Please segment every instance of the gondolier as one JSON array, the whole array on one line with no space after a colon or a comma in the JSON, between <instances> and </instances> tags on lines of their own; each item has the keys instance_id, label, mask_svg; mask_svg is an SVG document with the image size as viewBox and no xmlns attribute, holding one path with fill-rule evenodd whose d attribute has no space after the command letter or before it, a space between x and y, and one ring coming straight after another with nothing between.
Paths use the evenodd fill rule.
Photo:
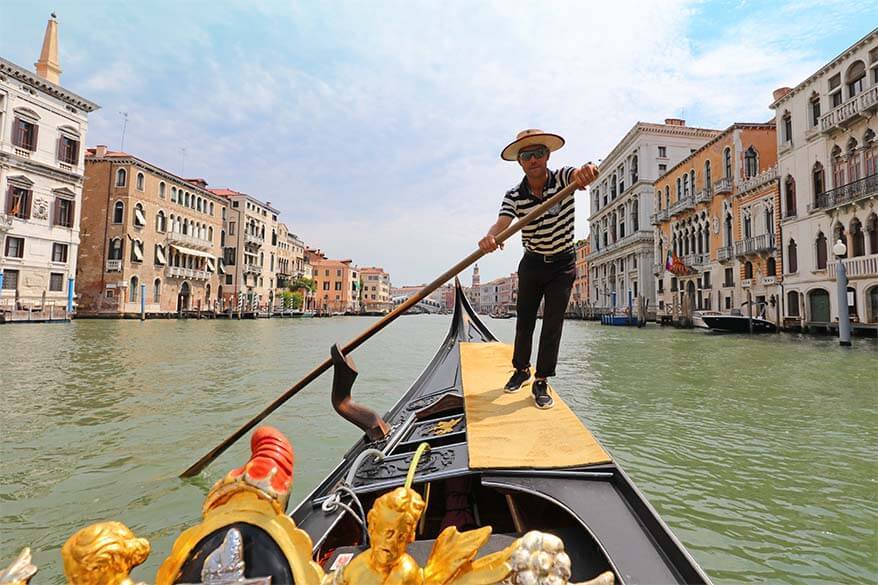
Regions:
<instances>
[{"instance_id":1,"label":"gondolier","mask_svg":"<svg viewBox=\"0 0 878 585\"><path fill-rule=\"evenodd\" d=\"M525 251L518 268L517 322L512 364L515 371L505 386L506 392L516 392L531 378L530 365L533 333L540 304L544 300L543 321L532 391L536 407L543 409L552 408L554 402L548 390L547 378L555 375L564 317L575 277L574 226L574 198L572 194L522 230L522 240ZM573 182L582 190L597 177L597 167L589 162L580 168L564 167L558 170L547 169L550 152L560 149L565 143L563 137L536 129L528 129L519 133L514 141L504 148L501 154L503 160L518 162L526 175L521 182L505 193L496 222L479 242L480 249L490 253L499 247L494 238L510 225L513 219L523 217L542 202Z\"/></svg>"}]
</instances>

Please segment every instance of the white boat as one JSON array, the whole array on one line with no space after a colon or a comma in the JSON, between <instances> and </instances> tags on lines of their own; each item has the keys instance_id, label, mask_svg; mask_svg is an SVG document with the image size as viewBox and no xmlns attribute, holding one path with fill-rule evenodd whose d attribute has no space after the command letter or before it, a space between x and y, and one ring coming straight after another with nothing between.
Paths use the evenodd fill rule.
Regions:
<instances>
[{"instance_id":1,"label":"white boat","mask_svg":"<svg viewBox=\"0 0 878 585\"><path fill-rule=\"evenodd\" d=\"M704 311L699 311L693 312L692 318L693 326L696 328L710 329L705 323L702 318L704 316L720 316L723 314L718 311L702 310Z\"/></svg>"}]
</instances>

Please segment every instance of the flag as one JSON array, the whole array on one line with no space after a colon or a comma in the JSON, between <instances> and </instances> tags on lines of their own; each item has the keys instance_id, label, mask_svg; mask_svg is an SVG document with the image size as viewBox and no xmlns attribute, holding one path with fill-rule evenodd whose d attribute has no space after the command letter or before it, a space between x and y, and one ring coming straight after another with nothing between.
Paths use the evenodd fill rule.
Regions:
<instances>
[{"instance_id":1,"label":"flag","mask_svg":"<svg viewBox=\"0 0 878 585\"><path fill-rule=\"evenodd\" d=\"M665 265L665 269L669 271L671 270L673 264L672 255L671 251L668 251L667 257Z\"/></svg>"}]
</instances>

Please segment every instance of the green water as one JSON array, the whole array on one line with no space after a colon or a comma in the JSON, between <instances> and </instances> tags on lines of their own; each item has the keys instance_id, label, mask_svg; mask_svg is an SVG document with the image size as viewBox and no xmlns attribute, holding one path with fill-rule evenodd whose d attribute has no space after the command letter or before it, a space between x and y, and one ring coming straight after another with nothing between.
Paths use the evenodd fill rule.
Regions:
<instances>
[{"instance_id":1,"label":"green water","mask_svg":"<svg viewBox=\"0 0 878 585\"><path fill-rule=\"evenodd\" d=\"M833 339L790 336L723 336L651 327L640 330L569 321L566 325L555 387L624 468L715 583L878 583L878 342L856 339L853 349L841 349ZM150 583L178 533L199 520L201 501L214 481L247 458L247 440L240 441L196 480L182 481L176 476L326 357L331 343L349 341L373 319L336 317L331 319L235 321L84 321L55 325L0 326L0 433L0 567L5 567L23 546L30 546L40 570L34 583L63 583L59 548L74 531L97 520L120 520L153 544L149 560L132 575ZM381 412L393 404L424 367L448 329L447 316L405 316L353 354L361 373L353 395ZM296 449L294 505L335 465L359 433L335 415L329 403L329 376L324 376L266 420L286 432ZM503 341L512 341L514 320L486 320Z\"/></svg>"}]
</instances>

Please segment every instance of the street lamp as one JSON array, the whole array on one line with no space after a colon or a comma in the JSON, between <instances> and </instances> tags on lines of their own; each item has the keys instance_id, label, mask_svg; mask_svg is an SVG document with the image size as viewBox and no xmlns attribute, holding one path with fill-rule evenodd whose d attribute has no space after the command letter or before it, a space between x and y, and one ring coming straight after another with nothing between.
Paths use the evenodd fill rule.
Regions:
<instances>
[{"instance_id":1,"label":"street lamp","mask_svg":"<svg viewBox=\"0 0 878 585\"><path fill-rule=\"evenodd\" d=\"M840 238L833 247L832 250L837 259L837 265L836 276L837 280L839 325L839 344L842 346L851 346L851 330L849 312L849 308L847 300L847 280L846 269L843 260L847 250L845 245Z\"/></svg>"}]
</instances>

